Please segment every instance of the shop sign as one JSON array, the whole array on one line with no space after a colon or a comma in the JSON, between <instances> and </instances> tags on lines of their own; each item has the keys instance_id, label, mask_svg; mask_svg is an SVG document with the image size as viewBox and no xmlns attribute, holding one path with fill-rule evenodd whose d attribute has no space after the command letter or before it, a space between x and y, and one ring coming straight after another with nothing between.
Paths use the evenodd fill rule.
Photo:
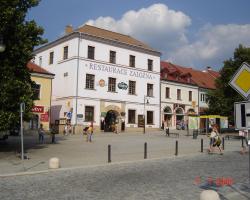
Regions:
<instances>
[{"instance_id":1,"label":"shop sign","mask_svg":"<svg viewBox=\"0 0 250 200\"><path fill-rule=\"evenodd\" d=\"M32 108L32 112L35 113L44 113L44 106L33 106Z\"/></svg>"},{"instance_id":2,"label":"shop sign","mask_svg":"<svg viewBox=\"0 0 250 200\"><path fill-rule=\"evenodd\" d=\"M43 122L49 122L49 113L47 112L45 113L40 115L40 121Z\"/></svg>"},{"instance_id":3,"label":"shop sign","mask_svg":"<svg viewBox=\"0 0 250 200\"><path fill-rule=\"evenodd\" d=\"M122 82L118 83L118 88L123 90L127 90L128 86L126 83Z\"/></svg>"}]
</instances>

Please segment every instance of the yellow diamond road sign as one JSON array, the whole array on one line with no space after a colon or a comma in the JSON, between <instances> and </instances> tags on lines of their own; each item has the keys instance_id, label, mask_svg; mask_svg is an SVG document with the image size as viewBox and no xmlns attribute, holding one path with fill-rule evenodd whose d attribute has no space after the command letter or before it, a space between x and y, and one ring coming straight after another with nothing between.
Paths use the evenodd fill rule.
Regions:
<instances>
[{"instance_id":1,"label":"yellow diamond road sign","mask_svg":"<svg viewBox=\"0 0 250 200\"><path fill-rule=\"evenodd\" d=\"M233 88L245 98L248 99L250 99L250 65L244 62L238 70L234 75L230 82L229 83Z\"/></svg>"}]
</instances>

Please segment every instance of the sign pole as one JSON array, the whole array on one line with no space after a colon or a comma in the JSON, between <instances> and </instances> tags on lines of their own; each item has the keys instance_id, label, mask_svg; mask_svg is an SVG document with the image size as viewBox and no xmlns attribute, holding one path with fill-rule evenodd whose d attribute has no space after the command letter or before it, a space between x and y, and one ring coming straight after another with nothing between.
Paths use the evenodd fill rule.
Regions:
<instances>
[{"instance_id":1,"label":"sign pole","mask_svg":"<svg viewBox=\"0 0 250 200\"><path fill-rule=\"evenodd\" d=\"M20 123L21 127L20 125L21 140L21 159L24 160L24 151L23 136L23 112L25 108L25 104L23 103L21 103L20 106Z\"/></svg>"}]
</instances>

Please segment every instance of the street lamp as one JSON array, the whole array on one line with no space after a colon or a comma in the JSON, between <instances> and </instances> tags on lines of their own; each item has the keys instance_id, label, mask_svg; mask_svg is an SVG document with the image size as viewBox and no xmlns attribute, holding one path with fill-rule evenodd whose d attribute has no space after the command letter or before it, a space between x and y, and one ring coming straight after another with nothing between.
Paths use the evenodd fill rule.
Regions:
<instances>
[{"instance_id":1,"label":"street lamp","mask_svg":"<svg viewBox=\"0 0 250 200\"><path fill-rule=\"evenodd\" d=\"M146 127L146 120L145 115L146 117L145 112L145 105L148 104L149 104L148 98L144 95L144 127L143 132L145 135Z\"/></svg>"},{"instance_id":2,"label":"street lamp","mask_svg":"<svg viewBox=\"0 0 250 200\"><path fill-rule=\"evenodd\" d=\"M5 46L3 42L3 38L0 34L0 53L4 51L5 51Z\"/></svg>"}]
</instances>

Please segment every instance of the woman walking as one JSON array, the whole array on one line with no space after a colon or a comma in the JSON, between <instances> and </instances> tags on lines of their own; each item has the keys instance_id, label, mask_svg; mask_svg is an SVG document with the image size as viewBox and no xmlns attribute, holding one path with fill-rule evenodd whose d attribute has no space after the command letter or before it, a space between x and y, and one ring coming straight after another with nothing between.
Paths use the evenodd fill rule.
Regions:
<instances>
[{"instance_id":1,"label":"woman walking","mask_svg":"<svg viewBox=\"0 0 250 200\"><path fill-rule=\"evenodd\" d=\"M214 151L214 147L217 146L219 150L221 155L223 154L222 151L221 147L220 149L221 141L218 130L218 128L217 124L213 124L215 125L212 125L212 131L210 135L210 147L208 151L210 153L212 153Z\"/></svg>"}]
</instances>

